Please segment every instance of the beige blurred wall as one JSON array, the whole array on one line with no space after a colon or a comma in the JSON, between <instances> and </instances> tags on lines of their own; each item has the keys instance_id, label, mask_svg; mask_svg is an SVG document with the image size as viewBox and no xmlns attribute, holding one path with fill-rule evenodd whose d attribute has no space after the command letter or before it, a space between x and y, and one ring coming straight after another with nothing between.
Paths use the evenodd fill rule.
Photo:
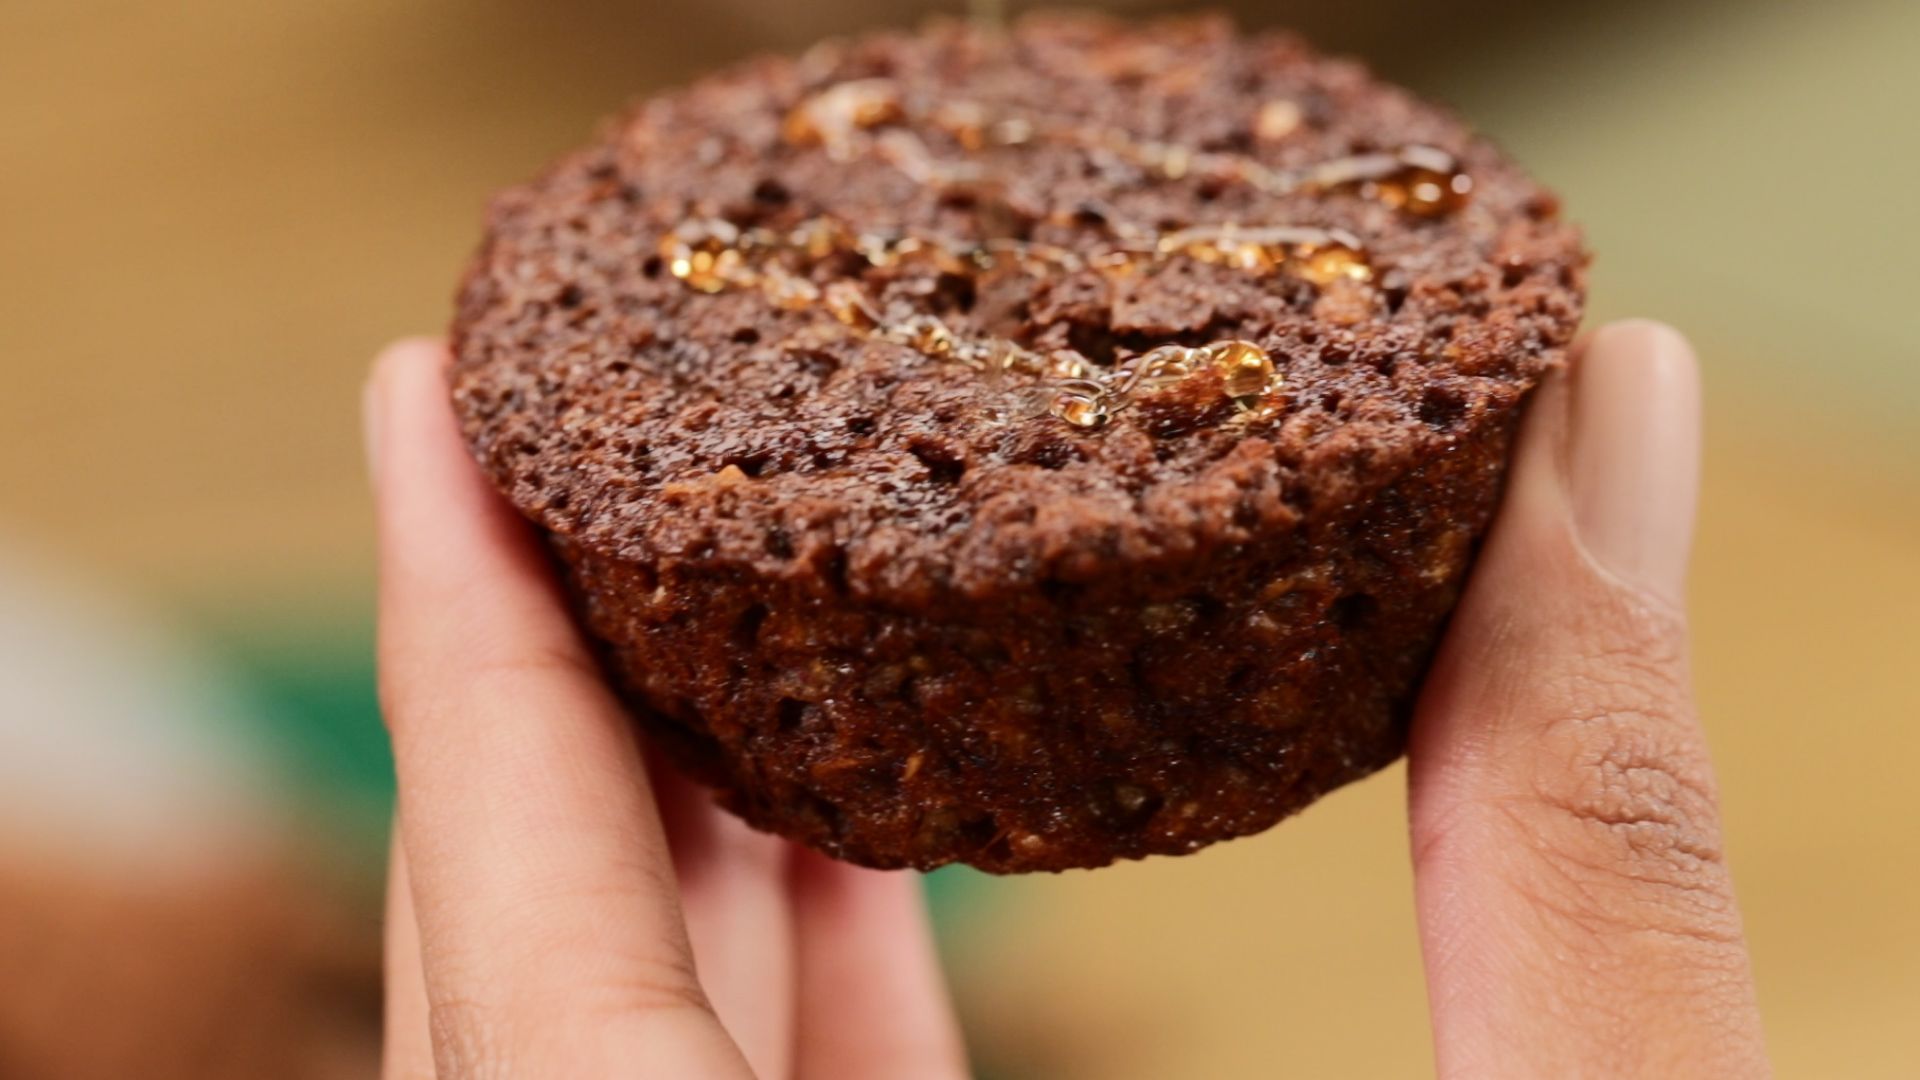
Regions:
<instances>
[{"instance_id":1,"label":"beige blurred wall","mask_svg":"<svg viewBox=\"0 0 1920 1080\"><path fill-rule=\"evenodd\" d=\"M905 5L652 4L513 1L11 0L0 11L0 541L36 544L120 587L179 605L259 607L293 619L361 613L371 568L355 426L358 382L368 354L386 337L439 328L484 195L577 140L621 98L754 49L903 14ZM1920 446L1920 322L1911 315L1920 167L1920 5L1898 0L1827 4L1400 4L1266 5L1258 21L1298 20L1454 102L1561 189L1596 248L1595 311L1664 316L1696 334L1707 364L1710 404L1708 484L1695 591L1698 668L1775 1050L1785 1075L1909 1077L1920 1057L1920 837L1908 773L1920 751ZM1279 831L1192 857L1085 875L982 884L960 968L970 1020L1000 1056L1039 1075L1073 1078L1409 1075L1428 1066L1395 771L1337 796Z\"/></svg>"}]
</instances>

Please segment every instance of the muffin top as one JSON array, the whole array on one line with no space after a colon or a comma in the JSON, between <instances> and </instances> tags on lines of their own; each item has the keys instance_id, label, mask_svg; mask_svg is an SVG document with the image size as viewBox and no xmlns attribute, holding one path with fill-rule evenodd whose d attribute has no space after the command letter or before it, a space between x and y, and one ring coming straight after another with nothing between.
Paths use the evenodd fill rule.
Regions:
<instances>
[{"instance_id":1,"label":"muffin top","mask_svg":"<svg viewBox=\"0 0 1920 1080\"><path fill-rule=\"evenodd\" d=\"M591 146L492 202L486 241L462 285L455 325L454 401L475 454L523 513L576 543L618 558L785 578L889 604L989 598L1040 583L1155 570L1218 549L1336 525L1405 471L1510 415L1571 338L1580 315L1585 254L1553 198L1451 115L1280 33L1241 36L1216 19L1133 24L1055 15L1025 20L1001 35L954 23L821 45L798 59L760 59L635 106Z\"/></svg>"}]
</instances>

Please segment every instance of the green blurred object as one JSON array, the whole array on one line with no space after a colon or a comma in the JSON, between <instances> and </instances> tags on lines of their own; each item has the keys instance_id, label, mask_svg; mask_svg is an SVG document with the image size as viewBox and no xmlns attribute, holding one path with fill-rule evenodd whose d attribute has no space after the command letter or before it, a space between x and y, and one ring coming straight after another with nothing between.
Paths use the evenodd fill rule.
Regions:
<instances>
[{"instance_id":1,"label":"green blurred object","mask_svg":"<svg viewBox=\"0 0 1920 1080\"><path fill-rule=\"evenodd\" d=\"M394 802L394 767L378 709L371 612L361 621L225 615L204 618L197 627L203 640L220 657L258 707L255 732L295 788L290 794L295 802L314 806L313 824L333 834L328 837L372 858L381 859Z\"/></svg>"}]
</instances>

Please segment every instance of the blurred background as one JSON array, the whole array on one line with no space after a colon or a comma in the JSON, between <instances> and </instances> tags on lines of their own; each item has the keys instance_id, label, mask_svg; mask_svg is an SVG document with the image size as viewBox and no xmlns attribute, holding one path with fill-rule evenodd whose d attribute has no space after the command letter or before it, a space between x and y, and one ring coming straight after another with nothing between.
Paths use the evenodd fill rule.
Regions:
<instances>
[{"instance_id":1,"label":"blurred background","mask_svg":"<svg viewBox=\"0 0 1920 1080\"><path fill-rule=\"evenodd\" d=\"M370 519L358 456L357 389L369 356L388 337L440 329L485 196L577 142L622 101L759 50L800 48L819 36L961 10L956 3L577 0L6 0L0 15L0 1078L370 1077L378 1038L378 898L390 779L372 692ZM1236 5L1244 25L1291 25L1460 110L1561 192L1595 248L1594 319L1644 313L1680 324L1700 345L1709 387L1708 481L1694 587L1697 666L1772 1045L1783 1076L1914 1077L1920 1067L1920 839L1913 772L1920 742L1920 326L1913 310L1920 157L1920 6L1910 1L1278 2ZM931 878L942 931L982 1075L1000 1079L1422 1075L1432 1069L1410 900L1400 768L1332 796L1283 828L1194 856L1056 877L999 880L955 870Z\"/></svg>"}]
</instances>

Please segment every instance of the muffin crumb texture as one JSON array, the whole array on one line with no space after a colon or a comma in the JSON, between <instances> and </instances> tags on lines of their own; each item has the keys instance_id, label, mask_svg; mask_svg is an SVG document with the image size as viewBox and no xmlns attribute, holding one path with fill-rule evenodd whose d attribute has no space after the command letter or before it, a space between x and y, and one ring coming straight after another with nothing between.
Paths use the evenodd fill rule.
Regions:
<instances>
[{"instance_id":1,"label":"muffin crumb texture","mask_svg":"<svg viewBox=\"0 0 1920 1080\"><path fill-rule=\"evenodd\" d=\"M1579 321L1586 256L1552 197L1451 116L1283 34L1242 35L1215 19L1129 24L1082 16L1035 16L996 36L956 23L819 45L798 59L760 59L633 107L591 146L495 200L455 318L454 402L476 458L555 550L581 617L647 733L751 823L867 866L1055 870L1179 852L1259 830L1399 755L1413 692L1498 497L1511 435L1526 393L1561 357Z\"/></svg>"}]
</instances>

